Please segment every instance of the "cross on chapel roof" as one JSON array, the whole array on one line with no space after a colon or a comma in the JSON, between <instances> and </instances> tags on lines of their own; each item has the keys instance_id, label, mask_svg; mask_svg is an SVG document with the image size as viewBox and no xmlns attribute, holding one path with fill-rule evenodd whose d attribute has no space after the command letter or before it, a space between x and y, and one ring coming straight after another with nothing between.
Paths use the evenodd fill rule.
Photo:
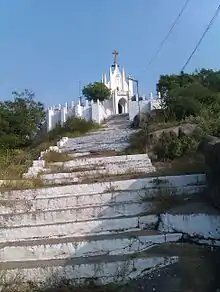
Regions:
<instances>
[{"instance_id":1,"label":"cross on chapel roof","mask_svg":"<svg viewBox=\"0 0 220 292\"><path fill-rule=\"evenodd\" d=\"M115 67L117 64L117 58L119 54L117 50L114 50L112 53L114 56L113 66Z\"/></svg>"}]
</instances>

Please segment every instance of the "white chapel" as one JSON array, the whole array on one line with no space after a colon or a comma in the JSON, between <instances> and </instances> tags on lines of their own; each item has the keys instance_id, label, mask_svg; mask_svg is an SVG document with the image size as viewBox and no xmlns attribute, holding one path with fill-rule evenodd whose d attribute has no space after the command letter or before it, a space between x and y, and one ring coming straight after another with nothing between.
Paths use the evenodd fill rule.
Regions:
<instances>
[{"instance_id":1,"label":"white chapel","mask_svg":"<svg viewBox=\"0 0 220 292\"><path fill-rule=\"evenodd\" d=\"M131 122L137 114L141 114L141 112L149 112L156 108L160 108L160 96L153 97L152 93L149 97L143 97L139 100L138 94L134 94L134 81L138 81L126 76L124 68L120 69L117 60L118 52L113 50L114 60L109 70L109 74L108 79L106 74L103 74L101 82L105 84L110 89L112 94L111 98L103 101L94 101L88 102L88 99L83 104L80 98L77 102L72 101L71 104L65 103L65 105L53 106L48 109L47 114L47 132L51 131L58 124L63 125L69 117L73 116L93 121L100 124L106 119L114 115L124 114L127 113Z\"/></svg>"},{"instance_id":2,"label":"white chapel","mask_svg":"<svg viewBox=\"0 0 220 292\"><path fill-rule=\"evenodd\" d=\"M102 75L102 83L104 83L110 90L111 88L112 96L112 100L113 114L117 114L128 113L128 102L133 95L134 95L133 90L133 81L127 78L126 74L124 69L120 70L117 60L118 53L117 51L113 51L114 59L113 65L110 67L109 72L109 81L107 78L106 73Z\"/></svg>"}]
</instances>

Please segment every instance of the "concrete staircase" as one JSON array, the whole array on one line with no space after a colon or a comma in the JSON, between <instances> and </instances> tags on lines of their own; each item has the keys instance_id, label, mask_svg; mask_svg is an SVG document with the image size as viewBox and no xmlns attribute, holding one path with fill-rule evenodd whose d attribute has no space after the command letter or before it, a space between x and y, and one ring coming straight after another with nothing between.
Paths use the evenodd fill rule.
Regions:
<instances>
[{"instance_id":1,"label":"concrete staircase","mask_svg":"<svg viewBox=\"0 0 220 292\"><path fill-rule=\"evenodd\" d=\"M103 129L86 136L77 138L69 139L65 146L60 149L65 152L71 152L76 151L81 152L96 151L94 152L103 151L120 151L129 145L128 140L129 137L135 130L128 129L130 124L128 115L118 115L111 118L106 121L106 125Z\"/></svg>"},{"instance_id":2,"label":"concrete staircase","mask_svg":"<svg viewBox=\"0 0 220 292\"><path fill-rule=\"evenodd\" d=\"M53 163L45 167L45 172L42 176L43 180L52 185L37 189L3 192L0 197L0 282L12 282L18 279L42 283L49 279L58 281L64 278L78 282L90 279L98 280L104 283L122 281L139 277L177 262L179 258L175 253L167 255L166 252L158 252L155 247L184 241L186 235L194 242L205 244L219 245L220 239L220 217L218 213L212 210L208 212L202 209L200 196L205 187L205 175L196 175L165 177L146 177L146 174L154 172L155 169L147 155L118 156L118 152L128 144L128 138L132 131L128 129L127 116L118 116L107 121L106 127L102 130L82 138L69 139L65 146L61 150L76 156L72 160L62 163ZM117 151L117 156L94 157L90 155L94 151ZM168 211L164 200L173 206L171 199L180 204L179 209ZM186 206L190 203L191 211ZM137 178L131 178L136 173ZM145 176L140 178L141 174Z\"/></svg>"}]
</instances>

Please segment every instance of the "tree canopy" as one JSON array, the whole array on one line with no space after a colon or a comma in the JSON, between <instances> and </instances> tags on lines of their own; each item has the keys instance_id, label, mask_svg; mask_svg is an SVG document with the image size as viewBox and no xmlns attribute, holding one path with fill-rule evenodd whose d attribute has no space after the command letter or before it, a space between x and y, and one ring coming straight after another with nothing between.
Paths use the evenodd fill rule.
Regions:
<instances>
[{"instance_id":1,"label":"tree canopy","mask_svg":"<svg viewBox=\"0 0 220 292\"><path fill-rule=\"evenodd\" d=\"M164 108L167 112L169 118L174 118L180 120L190 116L198 116L205 110L210 109L216 112L216 110L220 112L220 71L209 70L205 69L201 69L200 71L196 71L191 74L181 72L180 74L164 75L161 76L157 85L157 91L161 93L161 96Z\"/></svg>"},{"instance_id":2,"label":"tree canopy","mask_svg":"<svg viewBox=\"0 0 220 292\"><path fill-rule=\"evenodd\" d=\"M111 90L104 84L100 82L93 82L95 83L91 83L84 87L82 91L83 95L87 98L87 100L91 101L92 100L97 101L98 98L101 102L102 101L106 99L109 99L111 96Z\"/></svg>"},{"instance_id":3,"label":"tree canopy","mask_svg":"<svg viewBox=\"0 0 220 292\"><path fill-rule=\"evenodd\" d=\"M31 91L26 89L22 92L13 92L12 94L15 100L9 101L11 100L4 101L0 103L0 148L17 148L27 146L31 143L38 133L42 127L42 126L45 121L45 112L43 104L39 101L35 101L35 94Z\"/></svg>"}]
</instances>

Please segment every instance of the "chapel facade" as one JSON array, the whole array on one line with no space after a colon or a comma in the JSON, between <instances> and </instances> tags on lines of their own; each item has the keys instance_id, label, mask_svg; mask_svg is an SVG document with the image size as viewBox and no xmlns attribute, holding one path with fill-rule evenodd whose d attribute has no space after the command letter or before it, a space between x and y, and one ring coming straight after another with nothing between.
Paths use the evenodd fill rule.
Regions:
<instances>
[{"instance_id":1,"label":"chapel facade","mask_svg":"<svg viewBox=\"0 0 220 292\"><path fill-rule=\"evenodd\" d=\"M120 67L117 62L118 51L113 51L114 59L114 61L109 70L109 75L107 79L107 74L105 72L102 76L102 83L103 83L111 90L112 94L112 106L113 114L121 114L128 113L128 105L129 101L134 95L133 81L129 79L125 72L124 68L120 69Z\"/></svg>"}]
</instances>

